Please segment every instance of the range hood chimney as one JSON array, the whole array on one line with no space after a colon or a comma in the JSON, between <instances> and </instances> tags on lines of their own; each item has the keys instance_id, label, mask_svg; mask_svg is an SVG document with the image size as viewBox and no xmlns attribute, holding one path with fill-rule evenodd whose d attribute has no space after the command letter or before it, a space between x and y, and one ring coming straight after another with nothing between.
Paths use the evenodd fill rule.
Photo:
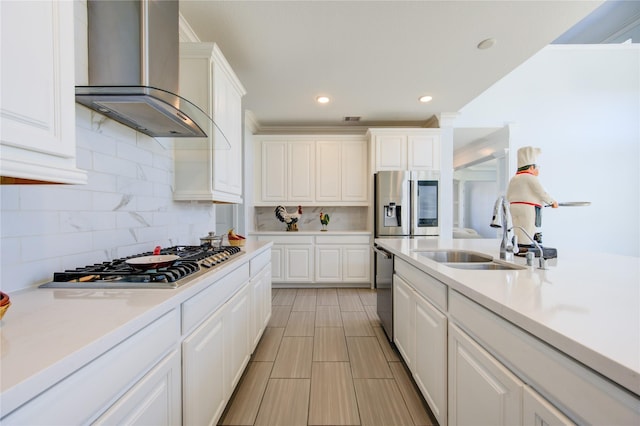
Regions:
<instances>
[{"instance_id":1,"label":"range hood chimney","mask_svg":"<svg viewBox=\"0 0 640 426\"><path fill-rule=\"evenodd\" d=\"M179 96L179 12L177 0L122 0L116 1L88 0L88 32L89 86L76 86L76 101L129 127L153 137L205 137L217 127L211 118L194 104Z\"/></svg>"}]
</instances>

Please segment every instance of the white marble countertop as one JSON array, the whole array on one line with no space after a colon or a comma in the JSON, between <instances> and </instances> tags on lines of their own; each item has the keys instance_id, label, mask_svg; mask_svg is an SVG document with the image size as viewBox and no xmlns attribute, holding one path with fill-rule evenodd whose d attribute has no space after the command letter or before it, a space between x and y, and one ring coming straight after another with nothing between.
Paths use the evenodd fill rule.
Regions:
<instances>
[{"instance_id":1,"label":"white marble countertop","mask_svg":"<svg viewBox=\"0 0 640 426\"><path fill-rule=\"evenodd\" d=\"M549 260L546 270L535 269L482 271L455 269L420 255L415 250L458 249L484 253L499 259L499 240L491 239L450 240L428 239L386 239L375 239L379 245L443 282L452 288L620 385L640 396L640 258L617 255L558 250L558 258ZM516 257L514 263L525 265L525 258Z\"/></svg>"},{"instance_id":2,"label":"white marble countertop","mask_svg":"<svg viewBox=\"0 0 640 426\"><path fill-rule=\"evenodd\" d=\"M3 413L8 413L40 392L73 372L170 310L179 307L181 303L270 247L272 243L248 242L242 249L244 255L236 256L207 273L176 289L75 289L33 288L10 294L11 306L0 323L0 405Z\"/></svg>"}]
</instances>

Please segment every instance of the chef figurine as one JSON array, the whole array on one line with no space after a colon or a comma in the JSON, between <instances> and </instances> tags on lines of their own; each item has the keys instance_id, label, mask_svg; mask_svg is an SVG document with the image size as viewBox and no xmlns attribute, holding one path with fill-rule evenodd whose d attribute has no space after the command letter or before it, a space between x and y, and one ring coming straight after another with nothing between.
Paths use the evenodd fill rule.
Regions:
<instances>
[{"instance_id":1,"label":"chef figurine","mask_svg":"<svg viewBox=\"0 0 640 426\"><path fill-rule=\"evenodd\" d=\"M520 148L517 153L517 163L518 167L516 175L510 181L507 190L506 197L510 204L510 209L514 226L520 226L540 244L542 244L542 237L541 232L536 232L541 223L541 210L544 205L550 205L554 208L558 208L558 203L546 192L538 180L539 170L536 160L542 149L528 146ZM528 246L532 243L520 229L515 228L515 232L519 245Z\"/></svg>"}]
</instances>

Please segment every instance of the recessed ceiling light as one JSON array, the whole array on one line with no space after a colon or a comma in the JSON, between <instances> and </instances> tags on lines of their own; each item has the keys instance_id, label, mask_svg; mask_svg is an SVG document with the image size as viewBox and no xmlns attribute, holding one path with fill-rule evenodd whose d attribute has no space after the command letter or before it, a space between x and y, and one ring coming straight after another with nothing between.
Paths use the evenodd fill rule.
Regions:
<instances>
[{"instance_id":1,"label":"recessed ceiling light","mask_svg":"<svg viewBox=\"0 0 640 426\"><path fill-rule=\"evenodd\" d=\"M330 102L330 98L326 96L318 96L316 99L317 102L323 104L329 103Z\"/></svg>"},{"instance_id":2,"label":"recessed ceiling light","mask_svg":"<svg viewBox=\"0 0 640 426\"><path fill-rule=\"evenodd\" d=\"M426 95L422 96L419 99L420 102L425 103L429 102L433 99L432 96Z\"/></svg>"},{"instance_id":3,"label":"recessed ceiling light","mask_svg":"<svg viewBox=\"0 0 640 426\"><path fill-rule=\"evenodd\" d=\"M495 45L496 41L496 39L494 38L489 38L480 42L477 46L477 48L483 50L488 49Z\"/></svg>"}]
</instances>

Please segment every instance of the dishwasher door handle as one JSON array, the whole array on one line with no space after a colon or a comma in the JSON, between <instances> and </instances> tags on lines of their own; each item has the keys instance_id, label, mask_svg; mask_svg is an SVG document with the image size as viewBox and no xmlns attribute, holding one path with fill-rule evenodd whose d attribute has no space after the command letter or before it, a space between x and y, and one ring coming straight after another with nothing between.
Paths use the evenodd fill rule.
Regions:
<instances>
[{"instance_id":1,"label":"dishwasher door handle","mask_svg":"<svg viewBox=\"0 0 640 426\"><path fill-rule=\"evenodd\" d=\"M384 257L388 259L392 259L393 257L394 256L390 253L386 251L375 246L372 246L373 251L384 256Z\"/></svg>"}]
</instances>

